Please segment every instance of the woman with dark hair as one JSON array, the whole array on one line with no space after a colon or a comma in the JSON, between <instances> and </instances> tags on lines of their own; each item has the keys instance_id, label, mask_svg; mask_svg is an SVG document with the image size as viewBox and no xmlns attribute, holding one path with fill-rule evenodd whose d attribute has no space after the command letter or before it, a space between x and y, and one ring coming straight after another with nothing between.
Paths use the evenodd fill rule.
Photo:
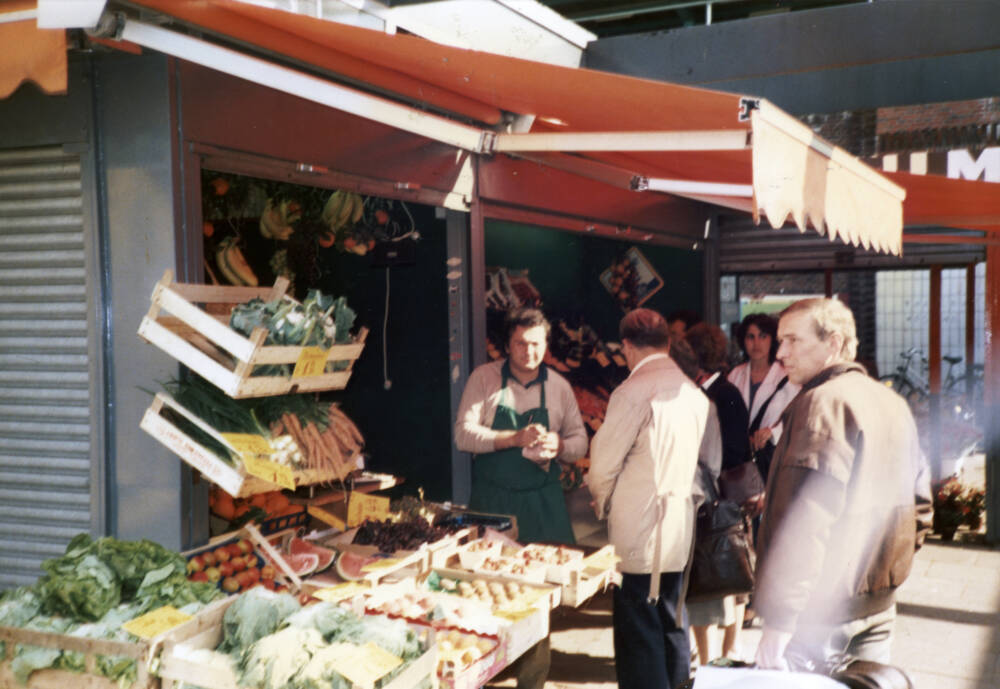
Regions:
<instances>
[{"instance_id":1,"label":"woman with dark hair","mask_svg":"<svg viewBox=\"0 0 1000 689\"><path fill-rule=\"evenodd\" d=\"M752 313L744 318L737 331L737 340L746 361L733 368L727 378L740 392L749 413L749 444L762 476L766 480L768 474L770 458L781 434L781 415L787 405L798 393L800 386L788 382L784 369L776 357L779 344L777 340L777 320L765 313Z\"/></svg>"},{"instance_id":2,"label":"woman with dark hair","mask_svg":"<svg viewBox=\"0 0 1000 689\"><path fill-rule=\"evenodd\" d=\"M746 432L749 422L747 409L738 390L725 377L726 359L728 348L727 338L720 327L701 322L688 329L683 338L694 358L694 380L710 399L717 414L722 452L721 470L732 469L751 460ZM688 603L689 617L701 664L706 664L718 657L736 658L741 653L739 637L743 619L746 597L729 595L718 599ZM718 469L710 479L713 484L704 492L713 499L718 496ZM722 629L721 638L716 629ZM671 356L677 358L672 349Z\"/></svg>"}]
</instances>

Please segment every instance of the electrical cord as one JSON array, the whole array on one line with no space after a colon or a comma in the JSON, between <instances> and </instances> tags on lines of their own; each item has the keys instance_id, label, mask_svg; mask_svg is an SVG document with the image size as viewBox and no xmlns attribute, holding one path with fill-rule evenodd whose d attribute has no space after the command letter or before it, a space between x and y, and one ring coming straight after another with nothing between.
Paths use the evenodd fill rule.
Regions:
<instances>
[{"instance_id":1,"label":"electrical cord","mask_svg":"<svg viewBox=\"0 0 1000 689\"><path fill-rule=\"evenodd\" d=\"M382 338L383 374L384 384L384 389L387 390L391 389L392 383L388 376L387 339L387 329L389 313L390 283L390 269L388 265L385 272L386 278L385 300Z\"/></svg>"}]
</instances>

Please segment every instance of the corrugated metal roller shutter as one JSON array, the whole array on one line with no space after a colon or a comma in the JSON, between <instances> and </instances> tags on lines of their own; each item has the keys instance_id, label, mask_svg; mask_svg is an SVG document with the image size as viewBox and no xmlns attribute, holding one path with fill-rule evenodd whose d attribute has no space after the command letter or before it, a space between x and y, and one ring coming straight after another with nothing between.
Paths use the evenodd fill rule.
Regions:
<instances>
[{"instance_id":1,"label":"corrugated metal roller shutter","mask_svg":"<svg viewBox=\"0 0 1000 689\"><path fill-rule=\"evenodd\" d=\"M60 146L0 152L0 589L33 582L40 574L40 562L62 553L68 540L81 531L91 531L91 433L90 404L93 384L89 379L87 289L80 155L67 154Z\"/></svg>"}]
</instances>

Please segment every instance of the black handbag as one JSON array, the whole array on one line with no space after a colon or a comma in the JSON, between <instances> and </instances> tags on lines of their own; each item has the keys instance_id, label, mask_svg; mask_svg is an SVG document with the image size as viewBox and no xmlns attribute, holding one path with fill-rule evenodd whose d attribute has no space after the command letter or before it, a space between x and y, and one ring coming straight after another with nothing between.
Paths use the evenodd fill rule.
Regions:
<instances>
[{"instance_id":1,"label":"black handbag","mask_svg":"<svg viewBox=\"0 0 1000 689\"><path fill-rule=\"evenodd\" d=\"M687 596L689 602L716 599L728 595L749 593L753 588L756 556L752 544L749 522L739 505L729 500L722 499L706 503L699 508L696 524L695 539Z\"/></svg>"},{"instance_id":2,"label":"black handbag","mask_svg":"<svg viewBox=\"0 0 1000 689\"><path fill-rule=\"evenodd\" d=\"M913 684L904 671L898 667L868 660L851 659L843 661L832 668L829 672L831 678L842 683L850 689L913 689Z\"/></svg>"},{"instance_id":3,"label":"black handbag","mask_svg":"<svg viewBox=\"0 0 1000 689\"><path fill-rule=\"evenodd\" d=\"M762 476L756 465L752 462L745 462L736 466L721 471L718 480L720 494L723 498L740 506L744 505L748 500L764 492L765 484Z\"/></svg>"}]
</instances>

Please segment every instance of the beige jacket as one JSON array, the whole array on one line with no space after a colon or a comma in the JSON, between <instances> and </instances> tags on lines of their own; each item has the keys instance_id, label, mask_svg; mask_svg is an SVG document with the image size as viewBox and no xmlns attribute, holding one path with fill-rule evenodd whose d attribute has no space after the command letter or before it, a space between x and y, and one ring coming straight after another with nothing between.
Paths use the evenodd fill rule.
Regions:
<instances>
[{"instance_id":1,"label":"beige jacket","mask_svg":"<svg viewBox=\"0 0 1000 689\"><path fill-rule=\"evenodd\" d=\"M639 363L626 380L611 395L605 420L591 442L591 464L587 479L598 517L608 519L609 537L622 561L620 570L629 573L680 572L686 567L693 537L695 510L693 487L697 467L710 416L710 402L703 392L681 372L674 361L665 355L652 355ZM719 443L704 442L719 451ZM659 562L654 561L658 539Z\"/></svg>"}]
</instances>

